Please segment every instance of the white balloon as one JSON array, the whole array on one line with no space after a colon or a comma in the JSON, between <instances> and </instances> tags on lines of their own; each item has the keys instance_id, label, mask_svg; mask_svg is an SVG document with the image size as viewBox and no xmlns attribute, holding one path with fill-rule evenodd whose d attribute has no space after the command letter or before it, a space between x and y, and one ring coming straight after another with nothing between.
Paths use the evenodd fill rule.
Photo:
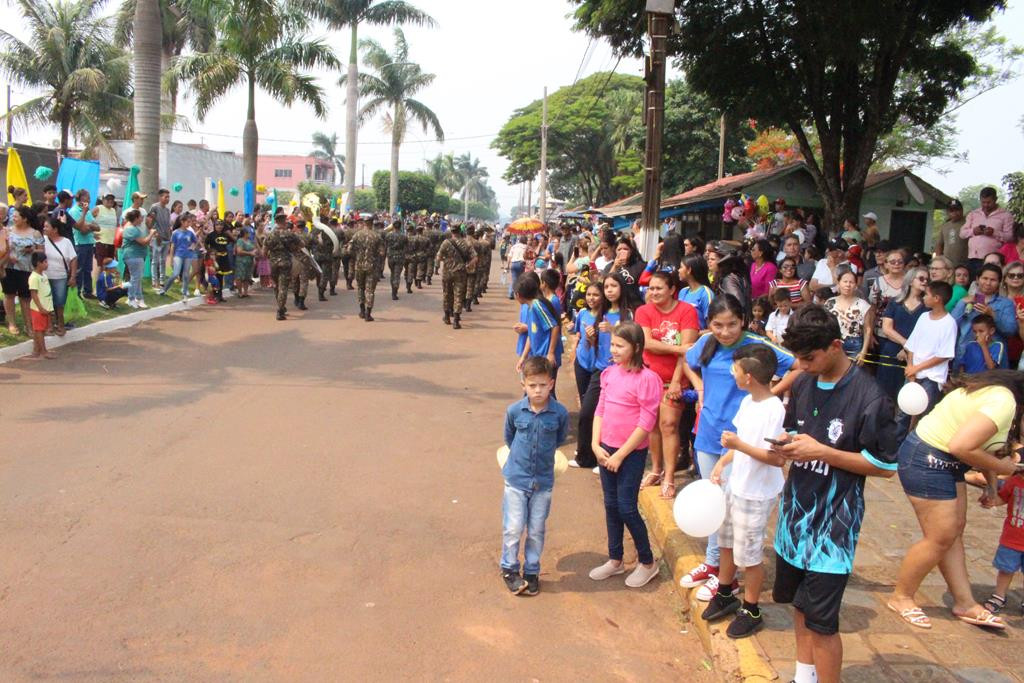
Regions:
<instances>
[{"instance_id":1,"label":"white balloon","mask_svg":"<svg viewBox=\"0 0 1024 683\"><path fill-rule=\"evenodd\" d=\"M675 500L673 508L674 519L683 532L694 537L706 537L718 530L724 521L726 510L726 497L721 487L708 480L701 479L684 487Z\"/></svg>"},{"instance_id":2,"label":"white balloon","mask_svg":"<svg viewBox=\"0 0 1024 683\"><path fill-rule=\"evenodd\" d=\"M109 192L116 192L121 187L121 183L120 179L115 177L108 179L106 185Z\"/></svg>"},{"instance_id":3,"label":"white balloon","mask_svg":"<svg viewBox=\"0 0 1024 683\"><path fill-rule=\"evenodd\" d=\"M922 414L927 408L929 400L926 392L922 385L916 382L907 382L899 392L897 400L899 409L907 415L914 416Z\"/></svg>"}]
</instances>

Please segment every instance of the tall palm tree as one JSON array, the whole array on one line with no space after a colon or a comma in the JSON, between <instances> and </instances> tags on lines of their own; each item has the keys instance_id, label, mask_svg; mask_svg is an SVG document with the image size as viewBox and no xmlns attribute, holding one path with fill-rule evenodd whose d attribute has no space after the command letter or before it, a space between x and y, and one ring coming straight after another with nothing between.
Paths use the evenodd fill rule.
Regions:
<instances>
[{"instance_id":1,"label":"tall palm tree","mask_svg":"<svg viewBox=\"0 0 1024 683\"><path fill-rule=\"evenodd\" d=\"M347 75L340 80L339 84L347 83L346 98L345 192L350 197L354 196L356 169L358 124L360 119L358 104L359 93L358 60L358 50L359 45L358 30L360 24L378 25L405 24L436 26L436 22L427 14L408 3L401 0L297 0L305 11L315 17L324 21L334 30L350 30L350 48Z\"/></svg>"},{"instance_id":2,"label":"tall palm tree","mask_svg":"<svg viewBox=\"0 0 1024 683\"><path fill-rule=\"evenodd\" d=\"M337 153L338 145L338 135L335 133L328 137L325 133L319 132L314 132L312 136L312 141L314 148L310 153L313 157L324 160L331 161L334 165L338 173L339 178L343 177L344 172L345 156Z\"/></svg>"},{"instance_id":3,"label":"tall palm tree","mask_svg":"<svg viewBox=\"0 0 1024 683\"><path fill-rule=\"evenodd\" d=\"M15 107L0 119L27 124L55 124L60 129L60 154L66 157L71 133L84 141L88 147L110 149L105 133L112 128L123 128L132 118L132 103L130 93L130 56L111 41L111 21L98 15L104 0L14 0L24 16L23 26L29 30L25 42L0 29L0 70L12 83L42 93Z\"/></svg>"},{"instance_id":4,"label":"tall palm tree","mask_svg":"<svg viewBox=\"0 0 1024 683\"><path fill-rule=\"evenodd\" d=\"M469 202L478 200L485 195L486 181L488 174L487 170L482 166L479 159L474 159L468 152L455 159L455 166L462 184L462 199L464 207L465 218L468 222L468 212Z\"/></svg>"},{"instance_id":5,"label":"tall palm tree","mask_svg":"<svg viewBox=\"0 0 1024 683\"><path fill-rule=\"evenodd\" d=\"M408 61L408 45L401 28L394 29L395 53L388 53L378 42L371 40L361 40L364 61L373 74L359 73L359 94L369 100L361 108L359 118L360 122L372 117L385 108L389 108L387 127L391 129L390 212L394 214L397 204L399 151L409 123L418 122L426 133L432 131L438 141L443 141L444 134L436 114L424 104L413 97L417 92L430 85L435 79L435 75L424 73L419 65Z\"/></svg>"},{"instance_id":6,"label":"tall palm tree","mask_svg":"<svg viewBox=\"0 0 1024 683\"><path fill-rule=\"evenodd\" d=\"M432 177L438 187L442 189L451 195L459 191L462 186L461 180L455 167L454 155L451 153L447 153L426 161L426 173Z\"/></svg>"},{"instance_id":7,"label":"tall palm tree","mask_svg":"<svg viewBox=\"0 0 1024 683\"><path fill-rule=\"evenodd\" d=\"M138 0L135 4L134 31L134 65L135 69L134 118L134 161L139 167L139 185L142 192L155 197L159 184L160 123L161 107L161 45L159 0Z\"/></svg>"},{"instance_id":8,"label":"tall palm tree","mask_svg":"<svg viewBox=\"0 0 1024 683\"><path fill-rule=\"evenodd\" d=\"M247 112L243 135L243 162L245 179L255 181L258 151L258 131L255 119L255 94L257 85L289 107L298 99L311 105L319 118L326 116L325 93L305 70L315 68L339 68L340 64L329 46L320 39L308 39L305 34L308 24L304 14L280 0L216 0L213 15L218 17L215 33L217 37L209 50L176 58L165 76L165 85L176 80L188 80L196 94L196 117L202 121L213 105L240 83L247 88Z\"/></svg>"},{"instance_id":9,"label":"tall palm tree","mask_svg":"<svg viewBox=\"0 0 1024 683\"><path fill-rule=\"evenodd\" d=\"M214 22L210 16L210 4L192 0L158 0L159 17L147 26L146 30L159 29L157 34L160 47L161 71L166 73L174 59L189 48L197 52L206 52L214 40L213 30ZM135 17L137 0L124 0L114 15L115 25L114 35L119 44L130 45L135 39ZM161 88L161 135L171 140L173 125L180 123L177 116L177 105L178 83L174 81L168 83L166 88Z\"/></svg>"}]
</instances>

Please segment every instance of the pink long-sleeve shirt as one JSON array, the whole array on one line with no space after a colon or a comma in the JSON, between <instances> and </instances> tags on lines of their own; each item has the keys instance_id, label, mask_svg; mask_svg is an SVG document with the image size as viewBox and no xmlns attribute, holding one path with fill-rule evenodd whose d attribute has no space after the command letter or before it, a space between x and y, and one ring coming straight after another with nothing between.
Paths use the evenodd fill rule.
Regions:
<instances>
[{"instance_id":1,"label":"pink long-sleeve shirt","mask_svg":"<svg viewBox=\"0 0 1024 683\"><path fill-rule=\"evenodd\" d=\"M658 374L647 368L636 371L629 371L618 365L612 365L604 370L601 376L601 393L595 415L602 418L600 441L605 445L617 448L625 444L636 428L640 427L649 433L655 426L664 385ZM646 448L650 440L646 437L636 448Z\"/></svg>"},{"instance_id":2,"label":"pink long-sleeve shirt","mask_svg":"<svg viewBox=\"0 0 1024 683\"><path fill-rule=\"evenodd\" d=\"M973 210L967 214L965 222L960 231L960 236L968 241L968 258L982 259L990 253L998 251L1005 243L1013 241L1013 216L1000 206L987 215L981 208ZM978 226L993 227L993 236L973 235L974 229Z\"/></svg>"}]
</instances>

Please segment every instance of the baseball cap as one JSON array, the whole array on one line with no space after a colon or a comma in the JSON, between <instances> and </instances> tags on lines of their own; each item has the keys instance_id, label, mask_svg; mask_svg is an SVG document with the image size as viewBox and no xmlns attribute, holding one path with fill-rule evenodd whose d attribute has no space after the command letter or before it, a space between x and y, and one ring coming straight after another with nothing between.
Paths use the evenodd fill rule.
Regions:
<instances>
[{"instance_id":1,"label":"baseball cap","mask_svg":"<svg viewBox=\"0 0 1024 683\"><path fill-rule=\"evenodd\" d=\"M116 199L115 195L112 193L106 193L103 197L103 199Z\"/></svg>"},{"instance_id":2,"label":"baseball cap","mask_svg":"<svg viewBox=\"0 0 1024 683\"><path fill-rule=\"evenodd\" d=\"M877 222L878 218L878 216L873 212L868 212L862 216L863 218Z\"/></svg>"},{"instance_id":3,"label":"baseball cap","mask_svg":"<svg viewBox=\"0 0 1024 683\"><path fill-rule=\"evenodd\" d=\"M842 239L836 239L828 242L827 247L828 250L836 250L847 251L849 247L846 241Z\"/></svg>"},{"instance_id":4,"label":"baseball cap","mask_svg":"<svg viewBox=\"0 0 1024 683\"><path fill-rule=\"evenodd\" d=\"M137 191L132 193L131 198L132 199L146 199L148 195L147 194Z\"/></svg>"},{"instance_id":5,"label":"baseball cap","mask_svg":"<svg viewBox=\"0 0 1024 683\"><path fill-rule=\"evenodd\" d=\"M963 210L963 206L959 199L952 199L948 206L948 210Z\"/></svg>"}]
</instances>

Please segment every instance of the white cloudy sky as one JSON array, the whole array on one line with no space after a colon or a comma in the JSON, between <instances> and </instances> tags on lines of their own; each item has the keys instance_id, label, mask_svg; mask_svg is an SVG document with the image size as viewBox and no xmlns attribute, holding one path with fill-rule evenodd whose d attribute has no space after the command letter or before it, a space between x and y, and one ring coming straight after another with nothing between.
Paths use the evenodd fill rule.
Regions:
<instances>
[{"instance_id":1,"label":"white cloudy sky","mask_svg":"<svg viewBox=\"0 0 1024 683\"><path fill-rule=\"evenodd\" d=\"M519 189L500 180L506 164L488 145L513 110L539 98L545 85L552 91L573 81L583 60L582 76L611 68L616 61L605 44L589 45L588 38L571 30L570 4L561 0L520 0L514 3L496 0L414 0L416 4L439 22L436 29L406 28L411 59L438 76L434 84L419 97L438 114L447 138L443 145L430 141L420 130L411 130L402 149L401 168L411 170L422 168L424 161L440 152L473 153L488 168L502 208L506 210L518 201ZM1024 111L1024 78L967 104L958 114L960 148L969 152L968 162L917 171L926 179L952 195L966 184L997 182L1005 173L1024 168L1024 132L1019 121ZM328 95L329 118L319 121L304 104L286 110L266 96L258 97L257 108L261 152L306 154L311 148L309 137L314 130L344 135L344 95L335 74L323 73L320 80ZM244 90L238 87L201 122L193 121L193 134L175 133L175 141L204 142L210 148L240 151L245 111ZM367 124L361 131L358 160L368 180L375 170L389 167L389 139L378 121ZM997 21L1004 36L1024 36L1024 3L1016 2ZM57 136L54 130L36 129L16 133L17 140L50 145ZM19 12L6 3L0 10L1 25L18 35ZM348 35L319 32L331 40L342 60L347 58ZM366 28L362 34L391 45L390 28ZM622 59L617 71L642 76L642 62ZM192 101L184 100L178 110L192 116ZM15 104L31 95L14 90Z\"/></svg>"}]
</instances>

